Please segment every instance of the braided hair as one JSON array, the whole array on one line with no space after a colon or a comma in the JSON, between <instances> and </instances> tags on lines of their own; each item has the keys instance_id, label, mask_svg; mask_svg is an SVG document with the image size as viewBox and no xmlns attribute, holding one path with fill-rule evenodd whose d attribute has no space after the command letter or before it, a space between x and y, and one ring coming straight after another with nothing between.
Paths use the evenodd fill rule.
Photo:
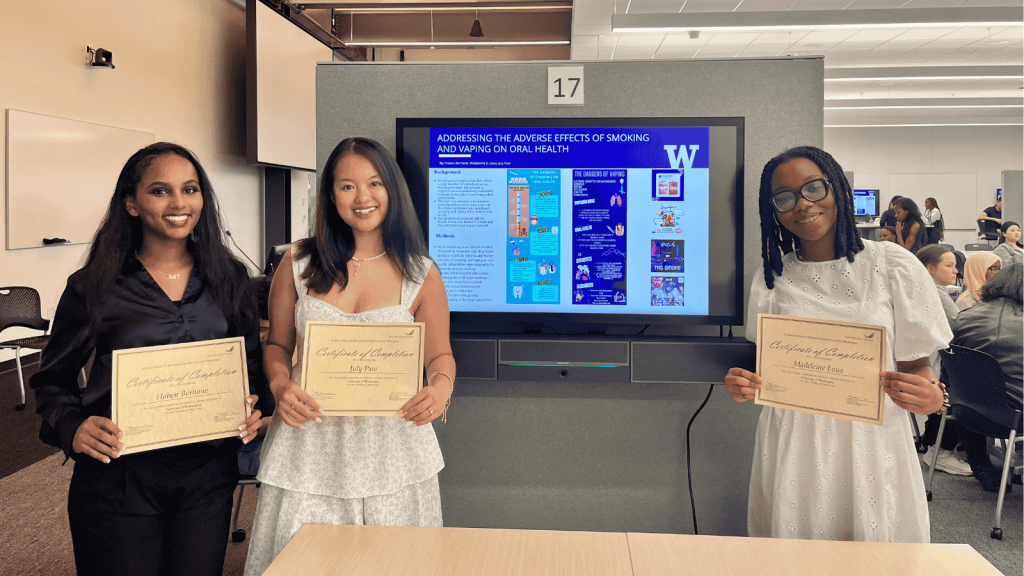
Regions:
<instances>
[{"instance_id":1,"label":"braided hair","mask_svg":"<svg viewBox=\"0 0 1024 576\"><path fill-rule=\"evenodd\" d=\"M830 183L837 211L834 238L835 258L845 257L852 263L856 254L864 249L864 244L855 226L852 189L841 167L831 155L816 147L802 146L790 149L770 160L762 171L759 194L759 208L762 236L762 254L765 283L770 290L774 287L774 276L782 276L783 268L782 256L799 247L799 239L780 223L771 202L771 179L776 169L785 162L799 158L810 160L816 164Z\"/></svg>"}]
</instances>

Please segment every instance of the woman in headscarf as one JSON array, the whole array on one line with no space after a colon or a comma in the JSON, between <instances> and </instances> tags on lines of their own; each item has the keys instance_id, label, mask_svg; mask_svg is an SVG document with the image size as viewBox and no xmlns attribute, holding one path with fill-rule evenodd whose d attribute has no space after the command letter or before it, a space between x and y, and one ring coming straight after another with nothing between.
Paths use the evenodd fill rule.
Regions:
<instances>
[{"instance_id":1,"label":"woman in headscarf","mask_svg":"<svg viewBox=\"0 0 1024 576\"><path fill-rule=\"evenodd\" d=\"M956 302L957 307L962 311L981 302L980 292L981 286L1001 270L1002 262L999 256L989 251L974 251L967 257L964 267L964 279L965 289Z\"/></svg>"}]
</instances>

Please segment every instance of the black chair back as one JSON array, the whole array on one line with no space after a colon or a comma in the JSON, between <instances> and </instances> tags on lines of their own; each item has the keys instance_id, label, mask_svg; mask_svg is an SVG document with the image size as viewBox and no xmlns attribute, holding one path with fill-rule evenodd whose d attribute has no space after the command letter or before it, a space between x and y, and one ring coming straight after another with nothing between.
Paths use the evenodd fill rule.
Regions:
<instances>
[{"instance_id":1,"label":"black chair back","mask_svg":"<svg viewBox=\"0 0 1024 576\"><path fill-rule=\"evenodd\" d=\"M0 287L0 331L16 326L31 328L45 331L50 323L41 317L41 301L39 293L33 288L21 286L11 286L9 287Z\"/></svg>"},{"instance_id":2,"label":"black chair back","mask_svg":"<svg viewBox=\"0 0 1024 576\"><path fill-rule=\"evenodd\" d=\"M990 355L976 350L952 344L948 350L940 351L942 365L948 379L948 391L954 415L961 409L967 409L989 420L994 425L983 430L972 428L974 432L988 436L1006 437L1011 429L1021 432L1021 411L1010 408L1007 402L1007 394L1004 374L997 360Z\"/></svg>"}]
</instances>

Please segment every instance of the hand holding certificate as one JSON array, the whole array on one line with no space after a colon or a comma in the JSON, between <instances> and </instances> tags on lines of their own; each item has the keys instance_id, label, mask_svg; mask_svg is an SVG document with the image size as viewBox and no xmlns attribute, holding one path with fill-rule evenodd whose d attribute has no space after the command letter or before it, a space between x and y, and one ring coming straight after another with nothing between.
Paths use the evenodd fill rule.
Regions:
<instances>
[{"instance_id":1,"label":"hand holding certificate","mask_svg":"<svg viewBox=\"0 0 1024 576\"><path fill-rule=\"evenodd\" d=\"M762 384L755 394L755 403L879 425L884 423L884 392L879 383L879 376L885 366L886 336L884 327L857 323L765 314L759 314L758 320L757 372Z\"/></svg>"},{"instance_id":2,"label":"hand holding certificate","mask_svg":"<svg viewBox=\"0 0 1024 576\"><path fill-rule=\"evenodd\" d=\"M394 323L309 321L306 325L302 374L302 387L319 405L325 414L332 416L392 416L423 387L423 371L424 323Z\"/></svg>"},{"instance_id":3,"label":"hand holding certificate","mask_svg":"<svg viewBox=\"0 0 1024 576\"><path fill-rule=\"evenodd\" d=\"M112 365L112 420L123 433L122 441L126 446L121 455L184 444L240 435L239 424L249 417L251 409L246 399L249 394L244 338L238 337L225 339L113 351Z\"/></svg>"}]
</instances>

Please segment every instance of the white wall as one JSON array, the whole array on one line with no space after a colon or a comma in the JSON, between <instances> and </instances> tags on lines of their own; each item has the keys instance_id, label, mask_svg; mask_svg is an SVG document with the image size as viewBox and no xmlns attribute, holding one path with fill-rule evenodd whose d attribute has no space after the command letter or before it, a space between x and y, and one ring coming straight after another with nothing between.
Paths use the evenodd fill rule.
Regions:
<instances>
[{"instance_id":1,"label":"white wall","mask_svg":"<svg viewBox=\"0 0 1024 576\"><path fill-rule=\"evenodd\" d=\"M881 204L885 207L893 194L911 197L923 211L923 203L928 194L914 190L901 190L915 182L933 182L960 186L967 196L957 206L974 212L969 217L959 216L960 220L971 220L971 227L947 228L944 241L962 250L964 244L977 242L977 231L972 222L981 211L994 204L996 189L1001 186L1001 171L1008 169L1020 170L1024 164L1024 139L1021 126L972 126L966 127L838 128L824 128L825 147L847 171L854 171L856 188L879 188L881 196ZM943 217L948 221L953 207L948 207ZM941 209L945 202L939 201Z\"/></svg>"},{"instance_id":2,"label":"white wall","mask_svg":"<svg viewBox=\"0 0 1024 576\"><path fill-rule=\"evenodd\" d=\"M7 2L0 24L0 109L15 109L155 133L157 140L174 141L194 150L209 173L219 201L224 222L242 249L260 262L265 255L262 246L262 171L245 163L245 3L233 0L169 0L161 2L120 2L112 0L57 0L48 2ZM0 285L27 285L37 288L42 295L44 316L58 300L68 275L79 267L87 246L54 247L7 251L0 242ZM86 67L86 45L112 50L115 69ZM74 174L67 174L67 210L75 210ZM0 139L0 169L6 174L6 142ZM0 231L6 236L6 203L0 203ZM3 332L2 339L17 337L18 332L14 329ZM0 185L6 198L6 178ZM0 361L14 357L0 354Z\"/></svg>"}]
</instances>

